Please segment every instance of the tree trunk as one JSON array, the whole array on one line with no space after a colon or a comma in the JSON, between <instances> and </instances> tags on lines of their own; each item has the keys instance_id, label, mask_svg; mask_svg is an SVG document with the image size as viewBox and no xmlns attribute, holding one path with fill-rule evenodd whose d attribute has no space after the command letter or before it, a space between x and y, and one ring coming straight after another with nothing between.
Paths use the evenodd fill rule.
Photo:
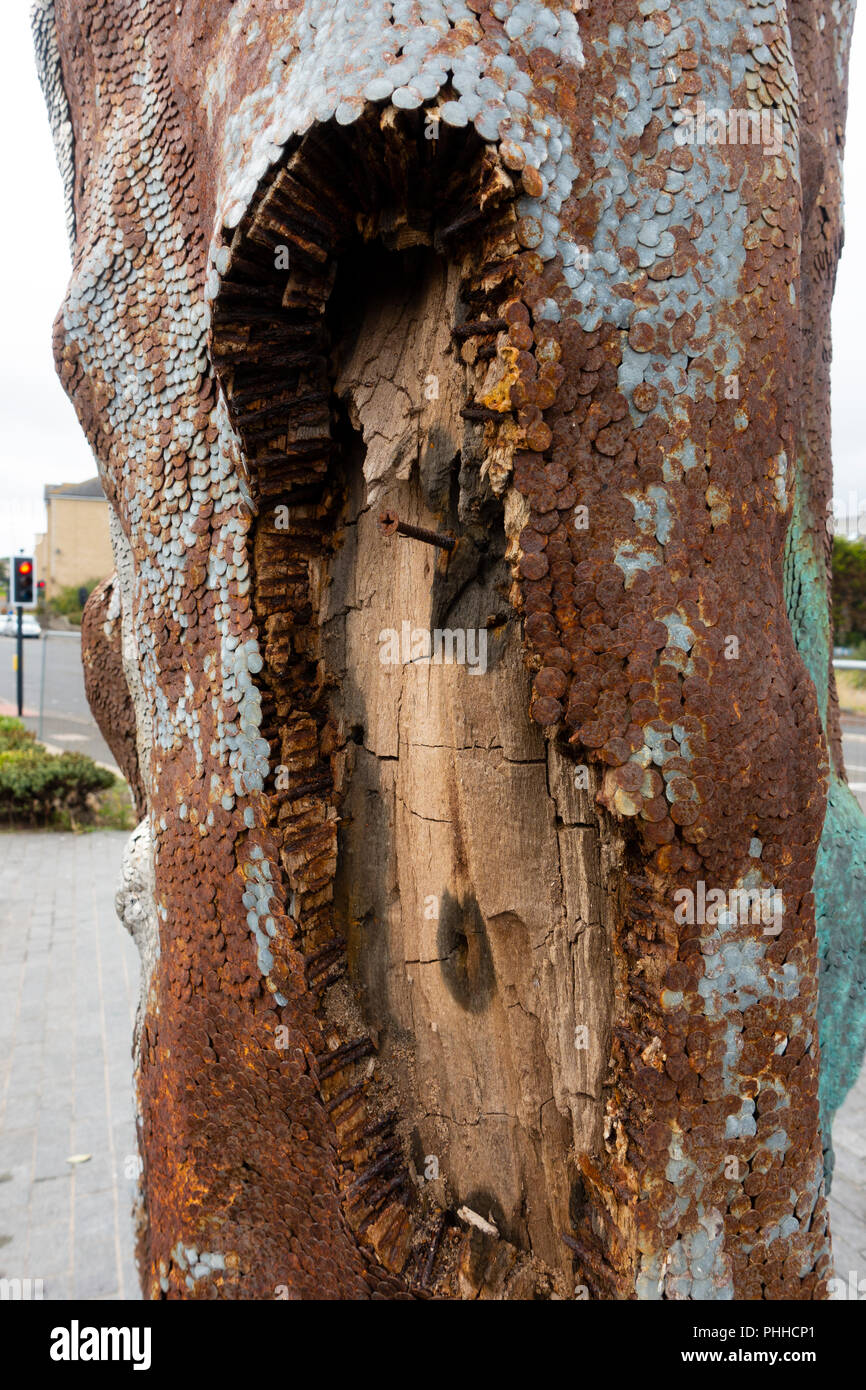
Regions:
<instances>
[{"instance_id":1,"label":"tree trunk","mask_svg":"<svg viewBox=\"0 0 866 1390\"><path fill-rule=\"evenodd\" d=\"M863 822L841 778L827 623L827 374L812 345L825 337L839 232L839 159L849 18L801 5L775 23L746 24L736 7L474 3L427 7L236 4L42 0L36 35L74 223L76 271L56 329L57 364L95 450L113 507L128 699L103 702L132 719L149 814L128 855L123 914L141 944L147 974L136 1044L143 1180L139 1259L148 1296L693 1299L824 1298L830 1266L821 1141L863 1049L863 1022L852 1003L864 975L861 894L841 901L835 883L862 875Z\"/></svg>"}]
</instances>

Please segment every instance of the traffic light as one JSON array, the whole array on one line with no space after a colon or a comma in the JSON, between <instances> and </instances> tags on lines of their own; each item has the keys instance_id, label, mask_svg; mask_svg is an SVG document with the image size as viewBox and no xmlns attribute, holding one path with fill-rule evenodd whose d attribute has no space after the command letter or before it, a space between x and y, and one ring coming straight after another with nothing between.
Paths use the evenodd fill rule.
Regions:
<instances>
[{"instance_id":1,"label":"traffic light","mask_svg":"<svg viewBox=\"0 0 866 1390\"><path fill-rule=\"evenodd\" d=\"M36 579L34 557L18 555L12 558L10 569L12 577L10 601L13 606L30 607L35 607L36 601Z\"/></svg>"}]
</instances>

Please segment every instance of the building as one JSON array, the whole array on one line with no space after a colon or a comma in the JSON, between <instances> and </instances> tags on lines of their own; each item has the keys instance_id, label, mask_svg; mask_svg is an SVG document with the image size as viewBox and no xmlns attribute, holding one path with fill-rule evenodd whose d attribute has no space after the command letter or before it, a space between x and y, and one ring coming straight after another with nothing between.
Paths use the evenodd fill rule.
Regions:
<instances>
[{"instance_id":1,"label":"building","mask_svg":"<svg viewBox=\"0 0 866 1390\"><path fill-rule=\"evenodd\" d=\"M44 597L51 599L68 586L79 586L102 580L114 571L114 559L110 544L108 504L98 477L82 483L46 486L44 493L47 521L45 534L36 537L37 578L45 583Z\"/></svg>"}]
</instances>

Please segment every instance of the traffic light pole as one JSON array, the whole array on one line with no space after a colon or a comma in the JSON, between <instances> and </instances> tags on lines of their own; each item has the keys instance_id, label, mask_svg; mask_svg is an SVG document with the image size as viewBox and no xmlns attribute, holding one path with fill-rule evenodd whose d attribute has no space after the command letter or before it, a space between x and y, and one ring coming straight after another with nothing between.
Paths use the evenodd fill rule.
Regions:
<instances>
[{"instance_id":1,"label":"traffic light pole","mask_svg":"<svg viewBox=\"0 0 866 1390\"><path fill-rule=\"evenodd\" d=\"M18 604L17 611L17 700L19 718L23 717L23 607Z\"/></svg>"}]
</instances>

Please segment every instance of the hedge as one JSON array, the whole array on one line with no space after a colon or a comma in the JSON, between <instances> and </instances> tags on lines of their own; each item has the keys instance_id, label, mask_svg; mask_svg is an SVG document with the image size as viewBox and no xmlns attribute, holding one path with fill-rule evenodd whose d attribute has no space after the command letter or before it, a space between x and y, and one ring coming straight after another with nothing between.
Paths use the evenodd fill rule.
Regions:
<instances>
[{"instance_id":1,"label":"hedge","mask_svg":"<svg viewBox=\"0 0 866 1390\"><path fill-rule=\"evenodd\" d=\"M0 818L18 821L45 821L62 811L83 811L88 809L88 799L92 794L112 787L116 779L110 771L99 766L85 755L76 753L51 754L45 751L19 721L0 716Z\"/></svg>"},{"instance_id":2,"label":"hedge","mask_svg":"<svg viewBox=\"0 0 866 1390\"><path fill-rule=\"evenodd\" d=\"M833 601L834 641L841 645L852 645L866 640L866 545L861 541L853 541L837 535L834 539L833 554Z\"/></svg>"},{"instance_id":3,"label":"hedge","mask_svg":"<svg viewBox=\"0 0 866 1390\"><path fill-rule=\"evenodd\" d=\"M0 716L0 753L31 748L35 747L35 736L17 719L6 716Z\"/></svg>"}]
</instances>

